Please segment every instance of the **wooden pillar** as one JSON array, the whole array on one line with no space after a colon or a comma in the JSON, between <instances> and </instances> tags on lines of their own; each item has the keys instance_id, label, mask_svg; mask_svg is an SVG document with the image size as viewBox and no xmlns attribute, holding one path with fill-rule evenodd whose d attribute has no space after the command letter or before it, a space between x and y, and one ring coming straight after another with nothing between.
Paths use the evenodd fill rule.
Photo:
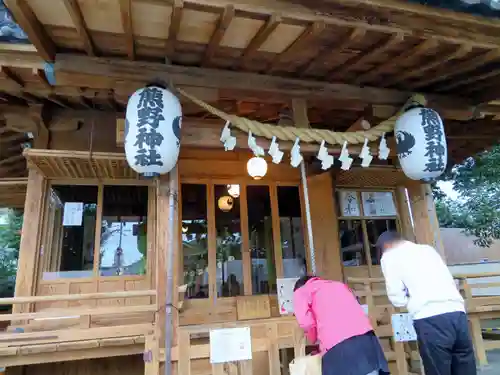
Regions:
<instances>
[{"instance_id":1,"label":"wooden pillar","mask_svg":"<svg viewBox=\"0 0 500 375\"><path fill-rule=\"evenodd\" d=\"M322 174L308 177L308 186L312 227L314 245L315 251L317 272L320 277L333 280L343 280L340 249L340 244L338 222L336 204L334 198L334 188L331 174L327 172ZM304 218L305 216L304 207L302 210Z\"/></svg>"},{"instance_id":2,"label":"wooden pillar","mask_svg":"<svg viewBox=\"0 0 500 375\"><path fill-rule=\"evenodd\" d=\"M411 217L410 204L406 192L406 187L401 186L396 189L395 195L400 219L401 232L405 238L410 241L415 241L415 235Z\"/></svg>"},{"instance_id":3,"label":"wooden pillar","mask_svg":"<svg viewBox=\"0 0 500 375\"><path fill-rule=\"evenodd\" d=\"M179 258L180 254L179 221L178 201L179 193L179 181L178 168L175 168L171 173L160 177L157 187L156 226L156 274L155 272L156 283L157 299L159 311L156 317L156 323L159 330L159 338L160 346L164 348L165 337L166 297L168 261L168 243L170 238L173 238L174 244L174 251L172 272L173 282L172 290L168 291L172 294L172 320L173 346L177 341L178 313L177 307L179 302L179 295L178 291L179 279ZM170 234L169 224L169 220L175 220L174 227L174 232ZM175 206L173 218L170 217L170 204Z\"/></svg>"},{"instance_id":4,"label":"wooden pillar","mask_svg":"<svg viewBox=\"0 0 500 375\"><path fill-rule=\"evenodd\" d=\"M445 260L444 246L441 239L439 223L437 218L434 201L431 188L429 184L423 184L416 181L412 181L407 184L408 193L412 210L416 242L422 244L427 244L433 246Z\"/></svg>"},{"instance_id":5,"label":"wooden pillar","mask_svg":"<svg viewBox=\"0 0 500 375\"><path fill-rule=\"evenodd\" d=\"M29 296L33 295L36 285L36 271L41 250L40 246L43 224L42 226L44 208L46 201L47 180L36 170L30 169L28 178L27 189L20 246L15 292L15 296ZM28 312L32 307L24 305L14 305L13 310L14 313Z\"/></svg>"}]
</instances>

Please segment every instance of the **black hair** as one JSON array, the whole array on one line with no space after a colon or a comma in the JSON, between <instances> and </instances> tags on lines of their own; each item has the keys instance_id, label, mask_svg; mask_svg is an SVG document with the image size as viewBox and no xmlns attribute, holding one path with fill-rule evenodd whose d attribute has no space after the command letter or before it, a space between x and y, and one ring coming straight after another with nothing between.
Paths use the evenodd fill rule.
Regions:
<instances>
[{"instance_id":1,"label":"black hair","mask_svg":"<svg viewBox=\"0 0 500 375\"><path fill-rule=\"evenodd\" d=\"M404 240L404 239L401 234L395 231L384 231L378 238L376 243L376 247L379 249L384 249L387 244Z\"/></svg>"},{"instance_id":2,"label":"black hair","mask_svg":"<svg viewBox=\"0 0 500 375\"><path fill-rule=\"evenodd\" d=\"M311 279L316 276L311 276L305 275L307 276L303 276L295 283L294 290L295 291L303 286Z\"/></svg>"}]
</instances>

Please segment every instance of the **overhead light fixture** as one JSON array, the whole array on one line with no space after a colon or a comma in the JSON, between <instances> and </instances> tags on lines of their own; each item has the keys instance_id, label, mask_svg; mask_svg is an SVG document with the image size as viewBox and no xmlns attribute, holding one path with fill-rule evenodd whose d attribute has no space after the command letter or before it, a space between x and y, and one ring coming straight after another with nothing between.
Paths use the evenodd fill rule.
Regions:
<instances>
[{"instance_id":1,"label":"overhead light fixture","mask_svg":"<svg viewBox=\"0 0 500 375\"><path fill-rule=\"evenodd\" d=\"M266 174L267 172L268 166L267 168L267 163L264 158L257 156L253 156L247 163L247 171L248 173L253 179L258 180L262 179Z\"/></svg>"},{"instance_id":2,"label":"overhead light fixture","mask_svg":"<svg viewBox=\"0 0 500 375\"><path fill-rule=\"evenodd\" d=\"M223 196L218 199L218 206L221 211L226 212L230 211L233 208L234 202L233 198L229 196Z\"/></svg>"},{"instance_id":3,"label":"overhead light fixture","mask_svg":"<svg viewBox=\"0 0 500 375\"><path fill-rule=\"evenodd\" d=\"M240 196L240 185L236 184L229 184L231 185L227 185L228 193L230 196L236 199L237 198Z\"/></svg>"}]
</instances>

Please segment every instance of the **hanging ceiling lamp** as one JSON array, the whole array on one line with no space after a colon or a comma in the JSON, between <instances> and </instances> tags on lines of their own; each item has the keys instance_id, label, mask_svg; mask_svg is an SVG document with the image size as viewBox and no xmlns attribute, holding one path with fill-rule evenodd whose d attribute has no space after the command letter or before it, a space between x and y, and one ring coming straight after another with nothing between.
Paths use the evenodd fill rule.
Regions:
<instances>
[{"instance_id":1,"label":"hanging ceiling lamp","mask_svg":"<svg viewBox=\"0 0 500 375\"><path fill-rule=\"evenodd\" d=\"M236 199L237 198L240 196L240 185L236 184L229 184L231 185L227 185L228 193L230 196Z\"/></svg>"},{"instance_id":2,"label":"hanging ceiling lamp","mask_svg":"<svg viewBox=\"0 0 500 375\"><path fill-rule=\"evenodd\" d=\"M233 208L234 202L233 198L229 196L223 196L218 199L218 206L221 211L226 212L230 211Z\"/></svg>"},{"instance_id":3,"label":"hanging ceiling lamp","mask_svg":"<svg viewBox=\"0 0 500 375\"><path fill-rule=\"evenodd\" d=\"M248 173L253 179L258 180L262 179L266 174L267 172L267 163L264 158L257 156L253 156L247 163L247 171Z\"/></svg>"}]
</instances>

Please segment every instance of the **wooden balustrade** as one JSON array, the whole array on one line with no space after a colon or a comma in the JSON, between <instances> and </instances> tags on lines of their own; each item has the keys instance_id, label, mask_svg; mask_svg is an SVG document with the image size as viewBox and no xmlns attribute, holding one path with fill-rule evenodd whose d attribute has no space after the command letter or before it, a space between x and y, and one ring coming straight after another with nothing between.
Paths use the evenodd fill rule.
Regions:
<instances>
[{"instance_id":1,"label":"wooden balustrade","mask_svg":"<svg viewBox=\"0 0 500 375\"><path fill-rule=\"evenodd\" d=\"M385 289L385 285L381 285L376 289L372 288L374 284L385 284L384 278L372 278L348 277L346 281L360 301L360 303L367 305L369 317L385 351L388 361L391 357L387 356L389 347L394 356L397 366L397 374L408 374L408 360L420 361L420 369L422 369L421 361L416 344L417 343L409 343L397 342L394 338L391 318L394 313L401 312L405 310L394 308L387 298L387 294Z\"/></svg>"},{"instance_id":2,"label":"wooden balustrade","mask_svg":"<svg viewBox=\"0 0 500 375\"><path fill-rule=\"evenodd\" d=\"M488 365L486 352L492 350L500 348L500 341L490 340L485 340L482 333L481 320L500 319L500 295L489 295L485 292L475 296L472 289L500 288L500 281L494 282L490 282L487 280L496 277L500 277L500 273L473 273L469 274L458 274L453 276L459 281L459 287L465 300L466 304L472 339L474 346L477 361L480 366ZM485 279L480 282L471 283L470 280L476 280L478 279Z\"/></svg>"},{"instance_id":3,"label":"wooden balustrade","mask_svg":"<svg viewBox=\"0 0 500 375\"><path fill-rule=\"evenodd\" d=\"M158 310L155 290L136 291L46 296L18 297L0 299L0 305L31 305L43 302L58 302L99 300L104 302L108 300L151 297L147 299L149 303L133 305L117 305L88 307L88 305L0 315L0 321L11 321L11 325L5 333L0 334L0 368L2 367L40 363L144 353L145 347L154 352L159 352L153 346L158 345L154 319L150 321L130 320L134 323L127 324L127 317L133 317L145 313L155 314ZM112 318L107 324L99 325L91 324L92 317L106 315ZM69 328L57 323L68 319L78 319L81 325ZM53 323L49 325L39 324L48 321ZM55 324L56 329L49 328Z\"/></svg>"}]
</instances>

